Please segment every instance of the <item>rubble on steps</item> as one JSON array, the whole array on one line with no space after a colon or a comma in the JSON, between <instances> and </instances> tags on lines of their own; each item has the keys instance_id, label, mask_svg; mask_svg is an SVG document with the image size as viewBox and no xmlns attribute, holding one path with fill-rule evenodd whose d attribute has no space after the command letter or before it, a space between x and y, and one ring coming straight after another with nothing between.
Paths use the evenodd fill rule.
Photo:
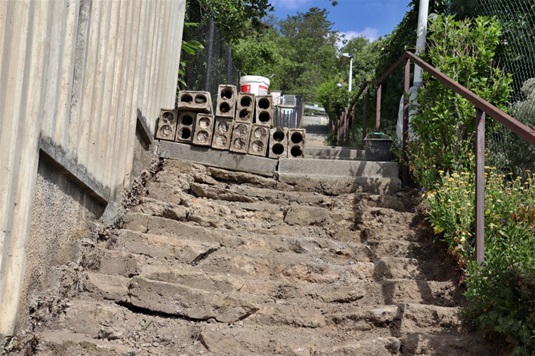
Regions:
<instances>
[{"instance_id":1,"label":"rubble on steps","mask_svg":"<svg viewBox=\"0 0 535 356\"><path fill-rule=\"evenodd\" d=\"M10 343L12 352L42 355L413 355L490 355L505 350L503 346L467 329L458 315L463 299L455 267L439 246L432 244L428 230L420 217L413 212L413 198L409 192L386 196L359 193L327 195L319 188L306 191L268 178L166 159L142 190L146 195L128 199L132 205L114 227L95 235L82 261L70 269L61 295L43 296L42 303L34 304L32 331Z\"/></svg>"}]
</instances>

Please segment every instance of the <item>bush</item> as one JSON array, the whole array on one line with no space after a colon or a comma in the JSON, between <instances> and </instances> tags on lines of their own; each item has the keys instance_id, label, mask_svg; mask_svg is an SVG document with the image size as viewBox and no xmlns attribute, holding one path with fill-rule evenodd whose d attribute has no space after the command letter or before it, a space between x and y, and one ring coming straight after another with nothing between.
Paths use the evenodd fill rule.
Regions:
<instances>
[{"instance_id":1,"label":"bush","mask_svg":"<svg viewBox=\"0 0 535 356\"><path fill-rule=\"evenodd\" d=\"M431 187L438 179L438 170L466 170L470 168L470 162L468 158L473 150L474 141L476 109L472 104L452 91L426 73L423 74L423 85L419 90L417 112L411 120L411 125L416 137L409 145L411 171L419 184L425 187ZM495 18L481 17L474 20L455 21L453 17L441 15L431 22L427 54L423 57L443 73L505 111L511 89L512 78L493 66L493 61L497 47L500 41L501 25ZM493 128L498 124L493 120L487 120L488 137L492 137Z\"/></svg>"},{"instance_id":2,"label":"bush","mask_svg":"<svg viewBox=\"0 0 535 356\"><path fill-rule=\"evenodd\" d=\"M436 189L426 194L424 203L428 210L429 218L436 234L440 234L447 243L450 251L466 269L466 296L468 304L464 312L465 317L480 327L504 334L516 346L515 351L520 354L535 354L535 192L533 185L535 176L530 173L526 179L519 178L511 180L509 175L502 174L494 168L489 168L486 172L485 226L485 262L480 266L473 260L474 244L474 178L473 173L442 173Z\"/></svg>"}]
</instances>

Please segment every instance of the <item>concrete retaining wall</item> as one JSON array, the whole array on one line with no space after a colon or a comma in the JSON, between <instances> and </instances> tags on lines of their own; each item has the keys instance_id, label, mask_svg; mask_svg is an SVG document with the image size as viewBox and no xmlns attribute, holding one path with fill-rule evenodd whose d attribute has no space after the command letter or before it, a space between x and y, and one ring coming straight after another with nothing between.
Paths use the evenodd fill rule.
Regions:
<instances>
[{"instance_id":1,"label":"concrete retaining wall","mask_svg":"<svg viewBox=\"0 0 535 356\"><path fill-rule=\"evenodd\" d=\"M154 131L160 108L174 106L183 25L186 1L147 0L131 1L112 0L106 1L79 0L45 1L19 0L0 2L0 261L0 336L9 336L15 332L20 308L28 245L39 251L39 241L29 241L31 221L41 221L48 207L42 200L56 199L64 193L43 194L47 174L38 174L38 165L41 172L51 172L40 163L40 157L47 157L63 170L70 172L67 177L97 203L104 206L118 197L122 189L130 184L134 155L138 145L136 129L142 123L149 129L149 137ZM94 214L84 213L86 204L77 202L79 208L72 212L65 208L64 222L71 221L74 215L88 218ZM51 179L50 184L57 186L60 191L68 190L70 184ZM38 175L42 182L36 190ZM45 148L53 154L44 154Z\"/></svg>"}]
</instances>

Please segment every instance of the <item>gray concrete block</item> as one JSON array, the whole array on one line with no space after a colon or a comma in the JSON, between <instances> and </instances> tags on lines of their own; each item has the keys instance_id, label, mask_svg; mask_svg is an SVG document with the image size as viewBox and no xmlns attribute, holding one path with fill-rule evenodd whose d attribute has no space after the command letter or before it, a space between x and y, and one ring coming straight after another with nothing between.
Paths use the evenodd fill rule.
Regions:
<instances>
[{"instance_id":1,"label":"gray concrete block","mask_svg":"<svg viewBox=\"0 0 535 356\"><path fill-rule=\"evenodd\" d=\"M156 139L174 141L175 139L178 117L178 111L175 109L160 109L160 114L158 122L158 128L155 135Z\"/></svg>"},{"instance_id":2,"label":"gray concrete block","mask_svg":"<svg viewBox=\"0 0 535 356\"><path fill-rule=\"evenodd\" d=\"M251 93L238 93L237 108L235 116L235 120L237 121L253 123L255 110L255 95Z\"/></svg>"},{"instance_id":3,"label":"gray concrete block","mask_svg":"<svg viewBox=\"0 0 535 356\"><path fill-rule=\"evenodd\" d=\"M289 129L288 134L288 158L304 158L305 147L305 143L306 129Z\"/></svg>"},{"instance_id":4,"label":"gray concrete block","mask_svg":"<svg viewBox=\"0 0 535 356\"><path fill-rule=\"evenodd\" d=\"M197 113L190 111L179 111L178 116L177 131L175 139L178 142L191 143L193 138L194 124Z\"/></svg>"},{"instance_id":5,"label":"gray concrete block","mask_svg":"<svg viewBox=\"0 0 535 356\"><path fill-rule=\"evenodd\" d=\"M356 176L358 177L346 177L331 175L303 175L287 173L279 173L278 176L279 181L289 184L300 190L316 190L321 186L321 191L327 194L336 195L357 192L362 192L385 195L386 194L395 194L401 190L401 180L398 178L375 178ZM294 162L302 160L291 160Z\"/></svg>"},{"instance_id":6,"label":"gray concrete block","mask_svg":"<svg viewBox=\"0 0 535 356\"><path fill-rule=\"evenodd\" d=\"M273 108L272 97L271 95L258 95L255 99L255 119L254 123L260 124L267 125L271 126L273 122L274 110Z\"/></svg>"},{"instance_id":7,"label":"gray concrete block","mask_svg":"<svg viewBox=\"0 0 535 356\"><path fill-rule=\"evenodd\" d=\"M190 91L180 90L178 96L178 102L177 107L179 111L188 111L208 113L213 113L211 96L209 92L203 91Z\"/></svg>"},{"instance_id":8,"label":"gray concrete block","mask_svg":"<svg viewBox=\"0 0 535 356\"><path fill-rule=\"evenodd\" d=\"M266 125L261 125L253 124L252 126L249 146L248 153L254 155L259 156L266 157L267 153L269 140L270 136L270 127Z\"/></svg>"},{"instance_id":9,"label":"gray concrete block","mask_svg":"<svg viewBox=\"0 0 535 356\"><path fill-rule=\"evenodd\" d=\"M215 117L215 124L211 148L223 150L227 150L230 148L232 129L233 131L233 121L231 118L221 117Z\"/></svg>"},{"instance_id":10,"label":"gray concrete block","mask_svg":"<svg viewBox=\"0 0 535 356\"><path fill-rule=\"evenodd\" d=\"M251 123L234 122L233 127L231 138L231 142L229 150L232 152L243 153L247 153L249 147L249 143L252 125Z\"/></svg>"},{"instance_id":11,"label":"gray concrete block","mask_svg":"<svg viewBox=\"0 0 535 356\"><path fill-rule=\"evenodd\" d=\"M234 118L235 113L236 109L237 91L236 86L228 84L223 84L218 86L218 93L216 107L216 116L223 117L227 117Z\"/></svg>"},{"instance_id":12,"label":"gray concrete block","mask_svg":"<svg viewBox=\"0 0 535 356\"><path fill-rule=\"evenodd\" d=\"M165 141L161 141L159 148L160 157L165 158L199 163L207 166L221 168L236 171L247 172L269 177L273 177L277 166L277 161L270 159L256 156L239 154L226 151L217 150L209 148L171 142Z\"/></svg>"},{"instance_id":13,"label":"gray concrete block","mask_svg":"<svg viewBox=\"0 0 535 356\"><path fill-rule=\"evenodd\" d=\"M359 150L355 148L346 147L330 146L310 146L308 143L305 147L305 158L331 159L336 160L336 159L355 160L360 160L364 159L364 150Z\"/></svg>"},{"instance_id":14,"label":"gray concrete block","mask_svg":"<svg viewBox=\"0 0 535 356\"><path fill-rule=\"evenodd\" d=\"M194 128L193 143L194 145L205 146L211 146L212 142L214 127L214 116L210 114L198 113L196 117Z\"/></svg>"},{"instance_id":15,"label":"gray concrete block","mask_svg":"<svg viewBox=\"0 0 535 356\"><path fill-rule=\"evenodd\" d=\"M280 158L279 163L279 172L303 175L321 175L326 176L349 177L389 178L398 178L399 174L398 164L395 162L381 162L359 161L337 160L307 159L297 160Z\"/></svg>"},{"instance_id":16,"label":"gray concrete block","mask_svg":"<svg viewBox=\"0 0 535 356\"><path fill-rule=\"evenodd\" d=\"M288 158L288 129L283 127L278 127L270 130L269 150L268 155L269 158Z\"/></svg>"}]
</instances>

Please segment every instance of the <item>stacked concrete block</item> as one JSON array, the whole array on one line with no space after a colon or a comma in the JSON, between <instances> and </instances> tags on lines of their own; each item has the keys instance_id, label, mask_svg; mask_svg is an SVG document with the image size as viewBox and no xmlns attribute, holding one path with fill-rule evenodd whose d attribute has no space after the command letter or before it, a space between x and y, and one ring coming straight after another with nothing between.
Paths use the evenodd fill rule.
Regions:
<instances>
[{"instance_id":1,"label":"stacked concrete block","mask_svg":"<svg viewBox=\"0 0 535 356\"><path fill-rule=\"evenodd\" d=\"M230 146L233 126L233 119L225 117L216 117L215 122L212 143L211 147L215 149L225 150L229 150Z\"/></svg>"},{"instance_id":2,"label":"stacked concrete block","mask_svg":"<svg viewBox=\"0 0 535 356\"><path fill-rule=\"evenodd\" d=\"M255 95L251 93L238 93L237 108L235 118L236 121L253 123L255 110Z\"/></svg>"},{"instance_id":3,"label":"stacked concrete block","mask_svg":"<svg viewBox=\"0 0 535 356\"><path fill-rule=\"evenodd\" d=\"M288 136L288 158L304 158L305 144L305 138L306 130L302 129L289 129Z\"/></svg>"},{"instance_id":4,"label":"stacked concrete block","mask_svg":"<svg viewBox=\"0 0 535 356\"><path fill-rule=\"evenodd\" d=\"M248 152L250 136L251 132L252 124L248 123L238 122L234 122L233 127L231 138L230 150L231 152L244 153L246 154Z\"/></svg>"},{"instance_id":5,"label":"stacked concrete block","mask_svg":"<svg viewBox=\"0 0 535 356\"><path fill-rule=\"evenodd\" d=\"M175 141L177 123L178 115L178 111L175 109L161 109L159 118L158 123L158 128L156 132L156 139Z\"/></svg>"},{"instance_id":6,"label":"stacked concrete block","mask_svg":"<svg viewBox=\"0 0 535 356\"><path fill-rule=\"evenodd\" d=\"M282 127L277 127L270 130L269 149L268 158L288 158L288 128Z\"/></svg>"},{"instance_id":7,"label":"stacked concrete block","mask_svg":"<svg viewBox=\"0 0 535 356\"><path fill-rule=\"evenodd\" d=\"M191 143L193 138L194 126L195 120L198 113L191 111L179 111L178 114L177 132L176 133L175 141L183 143Z\"/></svg>"},{"instance_id":8,"label":"stacked concrete block","mask_svg":"<svg viewBox=\"0 0 535 356\"><path fill-rule=\"evenodd\" d=\"M177 107L179 111L188 111L206 113L212 114L213 113L211 97L210 93L205 91L179 91L178 98L178 103Z\"/></svg>"},{"instance_id":9,"label":"stacked concrete block","mask_svg":"<svg viewBox=\"0 0 535 356\"><path fill-rule=\"evenodd\" d=\"M256 113L255 118L255 123L258 124L267 125L271 127L273 120L274 111L272 101L272 95L260 95L256 97L255 103L256 101L255 109Z\"/></svg>"},{"instance_id":10,"label":"stacked concrete block","mask_svg":"<svg viewBox=\"0 0 535 356\"><path fill-rule=\"evenodd\" d=\"M197 113L195 122L194 127L193 144L201 146L211 146L214 128L214 116L210 114L201 113Z\"/></svg>"},{"instance_id":11,"label":"stacked concrete block","mask_svg":"<svg viewBox=\"0 0 535 356\"><path fill-rule=\"evenodd\" d=\"M250 139L248 153L254 155L266 157L270 135L270 126L254 124L252 126Z\"/></svg>"},{"instance_id":12,"label":"stacked concrete block","mask_svg":"<svg viewBox=\"0 0 535 356\"><path fill-rule=\"evenodd\" d=\"M216 117L227 117L234 118L235 113L236 109L237 91L236 86L227 84L223 84L218 86L218 93L216 107Z\"/></svg>"}]
</instances>

